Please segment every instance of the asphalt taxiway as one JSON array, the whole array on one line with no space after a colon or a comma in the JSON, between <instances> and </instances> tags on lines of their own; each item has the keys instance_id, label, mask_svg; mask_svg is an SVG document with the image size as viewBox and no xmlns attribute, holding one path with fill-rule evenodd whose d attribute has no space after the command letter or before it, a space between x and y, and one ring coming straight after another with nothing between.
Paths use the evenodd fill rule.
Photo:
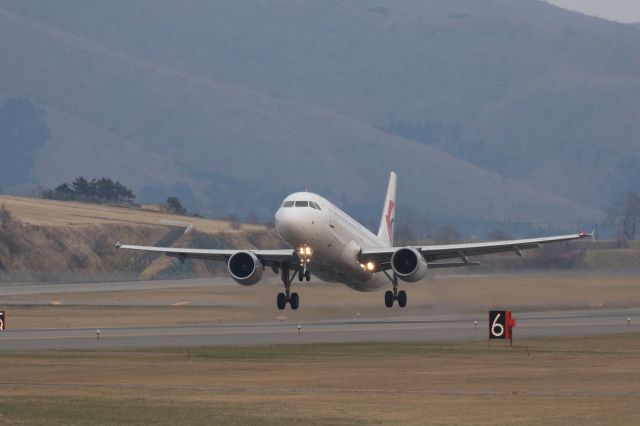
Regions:
<instances>
[{"instance_id":1,"label":"asphalt taxiway","mask_svg":"<svg viewBox=\"0 0 640 426\"><path fill-rule=\"evenodd\" d=\"M180 347L244 345L299 344L378 341L383 342L412 341L487 340L488 319L468 314L400 318L363 318L355 320L334 320L294 323L288 322L232 323L155 327L110 328L98 330L85 328L57 329L32 329L10 330L0 333L0 351L20 351L70 349L88 350L163 347ZM528 313L514 314L518 324L514 330L514 340L533 337L551 337L602 335L640 331L640 308L627 309L606 309L564 312Z\"/></svg>"}]
</instances>

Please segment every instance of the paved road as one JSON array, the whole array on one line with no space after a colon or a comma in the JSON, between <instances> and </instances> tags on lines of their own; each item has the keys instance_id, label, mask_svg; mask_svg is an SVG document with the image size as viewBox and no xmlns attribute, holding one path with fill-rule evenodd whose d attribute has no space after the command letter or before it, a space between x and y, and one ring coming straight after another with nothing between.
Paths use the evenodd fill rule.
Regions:
<instances>
[{"instance_id":1,"label":"paved road","mask_svg":"<svg viewBox=\"0 0 640 426\"><path fill-rule=\"evenodd\" d=\"M487 319L478 320L477 328L473 326L474 315L453 315L449 316L430 316L407 319L363 319L347 321L325 321L302 323L299 335L296 323L275 323L190 325L170 327L122 328L102 329L98 341L95 329L46 329L6 331L0 335L0 351L20 351L58 349L90 349L156 347L184 347L207 346L320 343L331 342L479 340L485 340L487 336ZM586 336L640 331L640 308L620 310L597 310L564 312L516 314L517 326L514 331L515 339L545 336ZM627 326L627 318L631 318L631 326Z\"/></svg>"}]
</instances>

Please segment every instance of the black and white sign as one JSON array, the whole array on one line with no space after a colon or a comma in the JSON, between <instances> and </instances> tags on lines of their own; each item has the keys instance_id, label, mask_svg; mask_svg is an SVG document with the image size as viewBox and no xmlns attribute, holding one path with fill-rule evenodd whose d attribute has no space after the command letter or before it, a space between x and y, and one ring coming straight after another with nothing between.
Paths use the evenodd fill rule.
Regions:
<instances>
[{"instance_id":1,"label":"black and white sign","mask_svg":"<svg viewBox=\"0 0 640 426\"><path fill-rule=\"evenodd\" d=\"M4 331L5 329L5 313L4 311L0 311L0 331Z\"/></svg>"},{"instance_id":2,"label":"black and white sign","mask_svg":"<svg viewBox=\"0 0 640 426\"><path fill-rule=\"evenodd\" d=\"M507 338L506 325L506 311L490 311L489 316L489 339L503 339Z\"/></svg>"}]
</instances>

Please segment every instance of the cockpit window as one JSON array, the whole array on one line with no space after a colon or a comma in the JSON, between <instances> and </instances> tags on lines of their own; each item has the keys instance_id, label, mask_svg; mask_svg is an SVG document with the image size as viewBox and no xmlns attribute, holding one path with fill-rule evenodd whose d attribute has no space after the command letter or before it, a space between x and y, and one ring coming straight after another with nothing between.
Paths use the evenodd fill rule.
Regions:
<instances>
[{"instance_id":1,"label":"cockpit window","mask_svg":"<svg viewBox=\"0 0 640 426\"><path fill-rule=\"evenodd\" d=\"M309 201L309 207L314 208L312 209L317 209L317 208L314 202L313 201Z\"/></svg>"},{"instance_id":2,"label":"cockpit window","mask_svg":"<svg viewBox=\"0 0 640 426\"><path fill-rule=\"evenodd\" d=\"M314 202L313 203L318 210L322 210L318 203Z\"/></svg>"},{"instance_id":3,"label":"cockpit window","mask_svg":"<svg viewBox=\"0 0 640 426\"><path fill-rule=\"evenodd\" d=\"M308 207L309 202L307 201L296 201L295 203L295 207Z\"/></svg>"},{"instance_id":4,"label":"cockpit window","mask_svg":"<svg viewBox=\"0 0 640 426\"><path fill-rule=\"evenodd\" d=\"M283 207L293 207L294 205L294 201L285 201L283 205Z\"/></svg>"}]
</instances>

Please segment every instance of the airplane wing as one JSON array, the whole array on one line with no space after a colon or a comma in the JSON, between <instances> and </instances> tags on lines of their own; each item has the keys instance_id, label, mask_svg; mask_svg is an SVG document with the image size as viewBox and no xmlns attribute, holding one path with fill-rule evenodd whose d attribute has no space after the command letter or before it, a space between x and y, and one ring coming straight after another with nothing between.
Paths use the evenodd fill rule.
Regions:
<instances>
[{"instance_id":1,"label":"airplane wing","mask_svg":"<svg viewBox=\"0 0 640 426\"><path fill-rule=\"evenodd\" d=\"M413 246L426 260L430 268L477 265L479 263L470 261L468 257L503 252L513 252L521 257L523 250L536 248L543 244L575 240L592 237L592 234L584 233L559 236L540 238L474 243L441 245L421 246ZM391 255L401 247L389 247L387 248L374 248L362 249L359 259L361 263L373 262L379 271L391 269ZM440 262L449 259L459 259L455 262Z\"/></svg>"},{"instance_id":2,"label":"airplane wing","mask_svg":"<svg viewBox=\"0 0 640 426\"><path fill-rule=\"evenodd\" d=\"M161 247L147 246L129 245L117 243L115 248L142 251L159 252L169 256L183 260L188 258L221 261L227 261L234 254L240 252L250 252L256 255L262 262L265 266L280 265L284 262L288 262L292 265L298 265L300 261L293 249L271 250L238 250L216 249L199 249L183 248Z\"/></svg>"}]
</instances>

